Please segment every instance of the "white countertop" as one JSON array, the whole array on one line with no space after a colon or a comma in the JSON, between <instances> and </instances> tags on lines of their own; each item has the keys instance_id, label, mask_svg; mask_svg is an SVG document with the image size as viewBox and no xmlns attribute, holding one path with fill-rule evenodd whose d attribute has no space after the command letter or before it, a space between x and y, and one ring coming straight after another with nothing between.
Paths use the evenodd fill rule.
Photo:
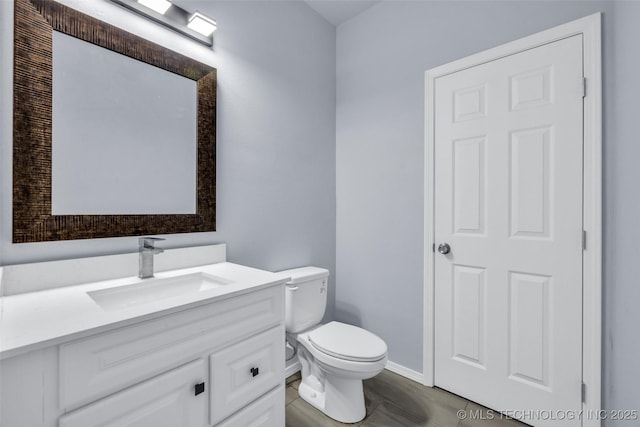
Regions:
<instances>
[{"instance_id":1,"label":"white countertop","mask_svg":"<svg viewBox=\"0 0 640 427\"><path fill-rule=\"evenodd\" d=\"M283 275L227 262L156 273L155 278L159 279L201 272L226 279L232 282L209 290L175 296L114 310L105 310L90 297L87 292L143 282L149 279L140 279L135 276L15 295L0 297L0 360L35 350L44 348L142 321L154 318L270 286L285 283L289 278Z\"/></svg>"}]
</instances>

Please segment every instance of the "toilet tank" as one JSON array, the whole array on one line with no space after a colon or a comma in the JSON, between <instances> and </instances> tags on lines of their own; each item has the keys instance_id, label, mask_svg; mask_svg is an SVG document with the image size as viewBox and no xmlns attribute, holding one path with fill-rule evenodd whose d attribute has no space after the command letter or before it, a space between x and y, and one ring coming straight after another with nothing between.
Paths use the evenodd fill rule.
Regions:
<instances>
[{"instance_id":1,"label":"toilet tank","mask_svg":"<svg viewBox=\"0 0 640 427\"><path fill-rule=\"evenodd\" d=\"M325 312L327 301L327 287L329 271L323 268L308 266L279 272L279 274L285 275L291 277L290 281L286 283L285 294L285 323L287 332L296 333L303 331L319 323L323 317Z\"/></svg>"}]
</instances>

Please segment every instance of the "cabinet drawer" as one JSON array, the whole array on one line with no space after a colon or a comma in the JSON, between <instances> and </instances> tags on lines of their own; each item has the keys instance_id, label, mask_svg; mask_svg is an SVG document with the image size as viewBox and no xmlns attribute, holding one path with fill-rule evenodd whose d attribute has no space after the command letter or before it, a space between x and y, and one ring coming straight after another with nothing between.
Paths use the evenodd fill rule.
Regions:
<instances>
[{"instance_id":1,"label":"cabinet drawer","mask_svg":"<svg viewBox=\"0 0 640 427\"><path fill-rule=\"evenodd\" d=\"M212 384L210 396L210 423L214 425L278 385L284 385L284 343L285 337L284 326L280 325L240 343L233 345L210 356L210 383Z\"/></svg>"},{"instance_id":2,"label":"cabinet drawer","mask_svg":"<svg viewBox=\"0 0 640 427\"><path fill-rule=\"evenodd\" d=\"M205 392L195 396L195 385L204 381L205 377L205 363L203 359L199 359L116 394L105 398L61 417L59 421L59 427L98 427L103 426L152 427L201 426L205 425L207 400Z\"/></svg>"},{"instance_id":3,"label":"cabinet drawer","mask_svg":"<svg viewBox=\"0 0 640 427\"><path fill-rule=\"evenodd\" d=\"M67 411L91 402L152 377L201 356L247 338L282 322L284 297L282 286L275 286L180 312L69 343L59 346L60 391L60 407Z\"/></svg>"},{"instance_id":4,"label":"cabinet drawer","mask_svg":"<svg viewBox=\"0 0 640 427\"><path fill-rule=\"evenodd\" d=\"M285 392L283 386L279 386L256 401L220 423L215 427L237 427L241 426L262 427L285 427Z\"/></svg>"}]
</instances>

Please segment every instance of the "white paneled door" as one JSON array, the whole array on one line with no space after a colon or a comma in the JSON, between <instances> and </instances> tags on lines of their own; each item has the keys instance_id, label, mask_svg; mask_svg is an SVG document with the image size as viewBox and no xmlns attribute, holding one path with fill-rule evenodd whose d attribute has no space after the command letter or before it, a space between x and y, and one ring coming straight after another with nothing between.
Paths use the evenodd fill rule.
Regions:
<instances>
[{"instance_id":1,"label":"white paneled door","mask_svg":"<svg viewBox=\"0 0 640 427\"><path fill-rule=\"evenodd\" d=\"M581 421L566 411L581 410L582 346L582 240L583 70L582 35L577 35L438 78L435 83L435 351L435 385L537 426L579 426Z\"/></svg>"}]
</instances>

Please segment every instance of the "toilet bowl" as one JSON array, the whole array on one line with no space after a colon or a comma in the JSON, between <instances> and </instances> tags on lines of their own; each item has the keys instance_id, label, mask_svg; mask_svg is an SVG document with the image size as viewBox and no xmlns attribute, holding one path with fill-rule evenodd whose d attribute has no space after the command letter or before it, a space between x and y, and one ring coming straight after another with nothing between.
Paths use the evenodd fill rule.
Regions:
<instances>
[{"instance_id":1,"label":"toilet bowl","mask_svg":"<svg viewBox=\"0 0 640 427\"><path fill-rule=\"evenodd\" d=\"M362 420L366 414L362 381L378 374L384 369L387 361L387 347L383 340L364 329L338 322L331 322L298 334L296 338L300 345L298 355L301 364L302 380L298 390L300 397L335 420L345 423L353 423Z\"/></svg>"},{"instance_id":2,"label":"toilet bowl","mask_svg":"<svg viewBox=\"0 0 640 427\"><path fill-rule=\"evenodd\" d=\"M345 423L354 423L363 419L366 414L362 381L378 374L384 369L387 361L387 347L384 341L372 333L356 326L334 321L324 324L320 324L326 305L326 290L328 270L310 266L281 272L292 278L287 284L285 305L287 336L287 342L296 347L296 355L301 367L301 383L298 389L299 395L307 402L335 420Z\"/></svg>"}]
</instances>

